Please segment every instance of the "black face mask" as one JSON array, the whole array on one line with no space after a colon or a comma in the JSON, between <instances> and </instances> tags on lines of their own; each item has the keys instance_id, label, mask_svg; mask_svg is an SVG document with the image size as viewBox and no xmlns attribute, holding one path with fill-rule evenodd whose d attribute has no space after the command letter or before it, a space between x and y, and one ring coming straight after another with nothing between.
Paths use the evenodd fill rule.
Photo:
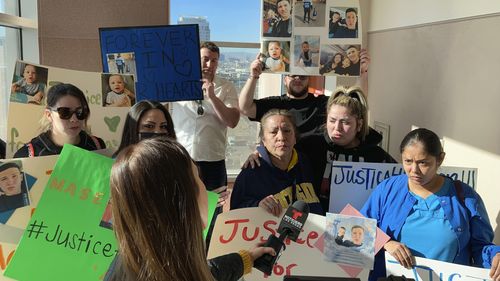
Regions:
<instances>
[{"instance_id":1,"label":"black face mask","mask_svg":"<svg viewBox=\"0 0 500 281\"><path fill-rule=\"evenodd\" d=\"M168 133L164 133L146 132L140 132L139 135L139 139L141 140L153 138L158 137L164 136L168 136Z\"/></svg>"}]
</instances>

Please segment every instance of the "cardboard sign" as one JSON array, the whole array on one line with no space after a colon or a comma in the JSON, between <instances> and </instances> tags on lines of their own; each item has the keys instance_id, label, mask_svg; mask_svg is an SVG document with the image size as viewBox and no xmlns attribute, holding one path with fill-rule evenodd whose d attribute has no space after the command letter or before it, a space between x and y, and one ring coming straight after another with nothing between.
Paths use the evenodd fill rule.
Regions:
<instances>
[{"instance_id":1,"label":"cardboard sign","mask_svg":"<svg viewBox=\"0 0 500 281\"><path fill-rule=\"evenodd\" d=\"M104 72L131 73L136 75L136 95L138 101L145 99L165 102L166 101L197 100L204 99L201 87L201 70L199 46L198 25L192 24L187 25L152 26L142 27L99 28L101 52Z\"/></svg>"},{"instance_id":2,"label":"cardboard sign","mask_svg":"<svg viewBox=\"0 0 500 281\"><path fill-rule=\"evenodd\" d=\"M361 209L375 187L384 180L390 177L399 175L405 173L401 164L379 163L351 162L333 162L332 167L330 201L329 212L338 213L348 204L350 204L357 209ZM450 177L455 180L459 180L469 185L474 188L477 181L477 168L447 167L440 167L438 172Z\"/></svg>"},{"instance_id":3,"label":"cardboard sign","mask_svg":"<svg viewBox=\"0 0 500 281\"><path fill-rule=\"evenodd\" d=\"M265 72L282 73L291 73L300 75L349 76L360 76L360 53L362 41L362 20L359 0L335 0L315 1L307 0L282 2L278 0L262 0L261 37L261 55L260 59L263 64Z\"/></svg>"},{"instance_id":4,"label":"cardboard sign","mask_svg":"<svg viewBox=\"0 0 500 281\"><path fill-rule=\"evenodd\" d=\"M251 273L245 276L245 280L283 280L283 276L290 275L326 276L345 277L350 277L348 273L336 264L324 260L324 255L314 245L320 237L325 232L325 217L314 214L309 214L308 218L300 235L297 242L286 241L286 249L278 260L273 269L273 274L270 276L265 276L261 271L253 269ZM277 235L277 230L281 219L273 216L260 208L244 208L222 213L218 216L212 237L208 257L211 258L243 249L249 249L254 247L258 243L266 241L270 234ZM364 269L358 277L362 280L366 280L368 275L368 269Z\"/></svg>"},{"instance_id":5,"label":"cardboard sign","mask_svg":"<svg viewBox=\"0 0 500 281\"><path fill-rule=\"evenodd\" d=\"M60 83L69 83L74 85L82 91L87 99L91 113L87 123L87 132L101 138L105 141L106 147L113 150L117 149L120 143L125 118L129 110L129 107L102 107L102 100L103 92L102 85L102 73L92 72L78 71L54 67L44 66L48 71L48 89L54 85ZM45 98L41 105L30 104L15 102L10 102L9 107L7 127L7 131L6 152L7 158L12 158L15 152L26 143L39 134L39 122L45 110Z\"/></svg>"},{"instance_id":6,"label":"cardboard sign","mask_svg":"<svg viewBox=\"0 0 500 281\"><path fill-rule=\"evenodd\" d=\"M405 277L420 281L437 281L446 280L451 281L455 280L466 281L471 281L492 280L489 276L489 269L478 268L476 267L466 266L429 259L416 257L416 266L412 269L407 269L401 266L393 257L386 253L386 263L387 275L391 274L397 276L405 275Z\"/></svg>"},{"instance_id":7,"label":"cardboard sign","mask_svg":"<svg viewBox=\"0 0 500 281\"><path fill-rule=\"evenodd\" d=\"M113 159L69 145L65 145L41 197L36 210L28 224L18 247L4 274L8 277L21 280L99 280L103 277L118 249L116 243L114 233L110 230L99 225L109 198L109 185L110 173Z\"/></svg>"},{"instance_id":8,"label":"cardboard sign","mask_svg":"<svg viewBox=\"0 0 500 281\"><path fill-rule=\"evenodd\" d=\"M4 276L3 273L10 261L22 236L39 201L43 191L56 162L58 156L43 156L45 157L28 158L17 160L22 162L22 172L25 173L29 188L30 205L5 212L0 213L0 280L13 280ZM3 162L10 162L10 159L3 160Z\"/></svg>"}]
</instances>

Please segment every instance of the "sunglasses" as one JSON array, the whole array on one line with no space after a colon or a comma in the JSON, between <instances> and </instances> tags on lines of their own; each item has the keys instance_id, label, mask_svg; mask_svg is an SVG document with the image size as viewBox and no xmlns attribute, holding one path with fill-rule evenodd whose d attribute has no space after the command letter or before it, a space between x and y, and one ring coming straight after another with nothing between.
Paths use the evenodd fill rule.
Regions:
<instances>
[{"instance_id":1,"label":"sunglasses","mask_svg":"<svg viewBox=\"0 0 500 281\"><path fill-rule=\"evenodd\" d=\"M56 108L52 108L51 111L57 112L60 118L64 120L69 120L75 113L78 120L84 120L88 117L89 113L89 111L81 107L77 108L78 109L72 110L67 107L60 107Z\"/></svg>"},{"instance_id":2,"label":"sunglasses","mask_svg":"<svg viewBox=\"0 0 500 281\"><path fill-rule=\"evenodd\" d=\"M201 116L204 114L204 109L202 104L202 100L196 100L197 105L198 104L197 113L200 117Z\"/></svg>"},{"instance_id":3,"label":"sunglasses","mask_svg":"<svg viewBox=\"0 0 500 281\"><path fill-rule=\"evenodd\" d=\"M292 79L296 79L297 78L301 80L305 80L309 77L308 76L300 75L288 75L286 76Z\"/></svg>"}]
</instances>

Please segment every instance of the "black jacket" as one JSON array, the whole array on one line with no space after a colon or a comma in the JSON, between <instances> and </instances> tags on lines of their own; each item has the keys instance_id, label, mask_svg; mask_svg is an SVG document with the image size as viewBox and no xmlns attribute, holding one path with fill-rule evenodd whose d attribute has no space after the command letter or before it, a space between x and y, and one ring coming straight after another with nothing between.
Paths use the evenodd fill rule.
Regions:
<instances>
[{"instance_id":1,"label":"black jacket","mask_svg":"<svg viewBox=\"0 0 500 281\"><path fill-rule=\"evenodd\" d=\"M297 149L309 157L309 161L312 165L314 176L314 187L317 195L321 202L323 210L328 210L330 194L329 188L331 180L331 168L326 167L328 162L335 161L361 162L382 163L396 163L397 161L393 158L377 144L382 140L382 136L376 131L370 128L369 133L364 141L354 148L344 148L333 143L325 130L324 135L312 138L308 138L306 142L295 145ZM328 175L328 182L323 183L328 186L328 190L322 190L321 186L325 175Z\"/></svg>"},{"instance_id":2,"label":"black jacket","mask_svg":"<svg viewBox=\"0 0 500 281\"><path fill-rule=\"evenodd\" d=\"M0 159L4 159L6 156L6 143L2 140L0 138Z\"/></svg>"},{"instance_id":3,"label":"black jacket","mask_svg":"<svg viewBox=\"0 0 500 281\"><path fill-rule=\"evenodd\" d=\"M215 280L220 281L235 281L240 279L243 275L244 270L244 266L243 261L241 257L238 253L232 253L225 255L221 256L208 260L208 265L213 276ZM104 281L134 281L136 280L132 275L128 274L120 257L118 253L109 268L104 278Z\"/></svg>"},{"instance_id":4,"label":"black jacket","mask_svg":"<svg viewBox=\"0 0 500 281\"><path fill-rule=\"evenodd\" d=\"M51 140L49 136L49 132L45 132L32 139L29 143L26 144L22 147L14 154L14 158L18 158L29 157L29 144L33 145L34 157L39 156L56 155L61 153L62 147L57 145ZM105 144L103 140L97 137L92 137L82 130L79 135L80 137L80 143L75 146L91 151L93 150L102 149L106 148ZM98 142L100 147L97 146L94 139Z\"/></svg>"}]
</instances>

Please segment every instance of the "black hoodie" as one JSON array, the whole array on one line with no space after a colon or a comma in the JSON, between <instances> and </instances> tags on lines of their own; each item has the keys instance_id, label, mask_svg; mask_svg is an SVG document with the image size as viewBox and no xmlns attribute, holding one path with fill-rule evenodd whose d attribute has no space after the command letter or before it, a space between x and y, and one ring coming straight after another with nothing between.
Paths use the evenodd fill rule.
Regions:
<instances>
[{"instance_id":1,"label":"black hoodie","mask_svg":"<svg viewBox=\"0 0 500 281\"><path fill-rule=\"evenodd\" d=\"M361 162L384 163L394 163L398 162L385 151L377 145L382 140L382 136L376 131L370 128L369 132L364 141L354 148L344 148L333 143L325 130L324 135L313 138L309 138L307 142L301 144L297 149L306 155L309 159L313 169L314 179L313 185L322 205L323 210L328 211L329 207L331 172L331 165L326 165L334 161Z\"/></svg>"}]
</instances>

